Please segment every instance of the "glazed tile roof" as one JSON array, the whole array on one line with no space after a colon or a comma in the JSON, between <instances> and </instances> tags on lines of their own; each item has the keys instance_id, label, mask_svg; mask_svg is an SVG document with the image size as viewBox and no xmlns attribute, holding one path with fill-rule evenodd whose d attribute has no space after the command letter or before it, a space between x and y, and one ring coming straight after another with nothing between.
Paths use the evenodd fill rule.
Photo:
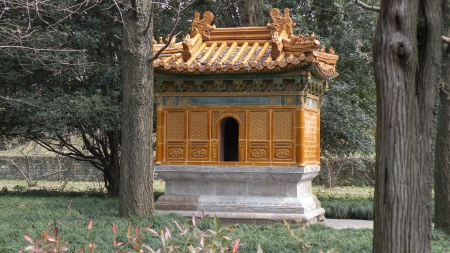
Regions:
<instances>
[{"instance_id":1,"label":"glazed tile roof","mask_svg":"<svg viewBox=\"0 0 450 253\"><path fill-rule=\"evenodd\" d=\"M273 9L269 12L273 22L264 27L218 28L210 25L214 15L210 12L205 12L201 21L197 12L191 28L191 34L186 36L182 42L175 43L174 38L170 44L152 64L157 72L166 72L174 74L224 74L284 72L294 69L309 69L318 77L329 79L337 76L336 65L338 58L333 49L327 50L321 46L315 35L303 35L293 36L292 27L296 25L291 20L289 16L289 9L284 9L284 17L281 17L279 9ZM164 46L160 37L159 42L154 41L154 53Z\"/></svg>"}]
</instances>

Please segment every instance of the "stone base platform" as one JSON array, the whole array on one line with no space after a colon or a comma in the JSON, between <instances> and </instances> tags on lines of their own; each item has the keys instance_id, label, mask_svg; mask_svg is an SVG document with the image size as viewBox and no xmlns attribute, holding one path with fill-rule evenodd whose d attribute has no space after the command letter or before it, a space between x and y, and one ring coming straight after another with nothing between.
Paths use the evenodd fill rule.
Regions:
<instances>
[{"instance_id":1,"label":"stone base platform","mask_svg":"<svg viewBox=\"0 0 450 253\"><path fill-rule=\"evenodd\" d=\"M230 222L261 223L278 222L283 220L306 223L312 223L324 220L324 211L311 189L311 182L320 170L320 166L298 167L258 167L236 166L173 166L159 165L154 169L166 184L165 195L161 196L155 204L157 213L175 213L188 217L193 215L200 216L202 212L211 216L216 215L219 219Z\"/></svg>"}]
</instances>

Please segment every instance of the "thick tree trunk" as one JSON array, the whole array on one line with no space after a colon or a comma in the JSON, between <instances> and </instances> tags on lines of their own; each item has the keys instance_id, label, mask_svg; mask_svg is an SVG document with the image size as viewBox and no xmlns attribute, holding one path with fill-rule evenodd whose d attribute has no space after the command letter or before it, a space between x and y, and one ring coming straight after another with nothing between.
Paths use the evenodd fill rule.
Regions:
<instances>
[{"instance_id":1,"label":"thick tree trunk","mask_svg":"<svg viewBox=\"0 0 450 253\"><path fill-rule=\"evenodd\" d=\"M148 60L152 52L152 2L142 0L133 0L128 2L131 7L124 13L123 42L123 102L122 145L119 206L119 215L123 217L136 216L149 216L154 214L153 191L152 138L153 110L153 69L151 64Z\"/></svg>"},{"instance_id":2,"label":"thick tree trunk","mask_svg":"<svg viewBox=\"0 0 450 253\"><path fill-rule=\"evenodd\" d=\"M435 199L435 227L443 230L446 234L450 234L450 149L450 45L446 43L442 58L442 64L441 81L442 83L439 94L440 106L439 114L437 124L437 131L435 157L434 179ZM444 16L443 21L443 31L446 36L450 34L450 0L444 0L443 5L442 12Z\"/></svg>"},{"instance_id":3,"label":"thick tree trunk","mask_svg":"<svg viewBox=\"0 0 450 253\"><path fill-rule=\"evenodd\" d=\"M433 119L436 96L440 54L441 21L439 0L396 0L382 0L373 49L375 78L377 93L376 169L374 230L373 251L379 253L386 252L405 253L418 252L425 253L431 251L430 239L431 225L430 215L431 195L432 142Z\"/></svg>"}]
</instances>

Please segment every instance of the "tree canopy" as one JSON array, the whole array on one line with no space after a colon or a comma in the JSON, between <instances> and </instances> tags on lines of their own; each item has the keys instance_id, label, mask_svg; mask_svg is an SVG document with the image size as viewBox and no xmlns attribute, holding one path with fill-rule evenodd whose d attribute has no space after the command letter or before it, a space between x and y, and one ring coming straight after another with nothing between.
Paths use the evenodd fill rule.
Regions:
<instances>
[{"instance_id":1,"label":"tree canopy","mask_svg":"<svg viewBox=\"0 0 450 253\"><path fill-rule=\"evenodd\" d=\"M6 120L0 127L1 137L22 137L36 141L51 151L89 162L104 173L106 187L111 196L117 196L120 167L122 116L122 36L123 32L122 21L124 4L120 1L76 1L71 3L61 0L36 0L25 2L18 0L6 0L1 3L0 33L2 40L0 47L0 117ZM321 133L322 137L322 154L329 156L342 156L354 154L370 155L374 154L375 92L371 65L370 45L376 18L372 12L360 12L355 5L341 0L313 1L238 1L194 1L189 11L180 13L178 24L174 32L179 38L187 33L195 11L211 10L215 15L216 25L222 27L249 25L264 25L268 22L266 12L273 7L291 9L291 17L296 24L295 33L315 33L324 46L334 48L340 58L338 69L340 76L329 84L322 109ZM177 21L176 14L178 10L171 5L155 4L154 9L154 36L165 38L173 29Z\"/></svg>"}]
</instances>

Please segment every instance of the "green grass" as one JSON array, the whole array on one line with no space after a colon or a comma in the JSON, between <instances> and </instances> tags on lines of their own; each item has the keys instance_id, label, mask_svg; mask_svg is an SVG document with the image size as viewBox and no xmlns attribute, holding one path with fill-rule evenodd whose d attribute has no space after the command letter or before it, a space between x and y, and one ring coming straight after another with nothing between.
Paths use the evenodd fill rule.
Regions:
<instances>
[{"instance_id":1,"label":"green grass","mask_svg":"<svg viewBox=\"0 0 450 253\"><path fill-rule=\"evenodd\" d=\"M325 215L327 218L342 219L356 219L373 220L373 187L336 187L331 189L315 186L313 191L317 196L320 201L322 206L325 210Z\"/></svg>"},{"instance_id":2,"label":"green grass","mask_svg":"<svg viewBox=\"0 0 450 253\"><path fill-rule=\"evenodd\" d=\"M71 250L77 249L88 242L88 237L97 244L99 252L113 252L112 241L114 237L112 229L112 223L116 223L119 229L119 240L126 240L125 236L128 223L143 227L152 226L157 232L166 226L173 231L177 231L172 219L186 225L190 224L190 220L176 215L160 215L149 218L134 218L126 219L117 217L118 204L117 199L108 199L96 196L68 196L64 194L60 196L42 196L41 191L34 195L28 191L28 195L20 194L0 194L0 252L16 252L27 245L22 234L29 233L34 239L42 234L42 231L58 226L63 241L70 241ZM259 243L265 252L298 252L302 245L308 248L308 252L317 252L321 249L326 250L332 249L341 252L370 252L371 246L371 230L351 230L339 231L320 225L307 226L304 230L302 225L291 224L291 232L282 224L256 226L256 225L235 224L233 231L227 235L232 238L241 238L242 245L239 252L255 252ZM158 246L158 241L148 233L144 234L144 241L153 246ZM90 219L94 219L94 226L89 236L87 228ZM203 229L209 227L211 222L204 221ZM290 235L292 231L296 236Z\"/></svg>"},{"instance_id":3,"label":"green grass","mask_svg":"<svg viewBox=\"0 0 450 253\"><path fill-rule=\"evenodd\" d=\"M6 192L0 192L0 252L15 252L28 245L22 234L28 233L34 238L41 236L42 232L57 226L63 241L69 241L71 251L75 250L88 243L88 237L98 246L95 252L113 252L114 248L112 244L114 236L112 229L112 223L117 224L119 231L117 241L125 241L128 224L138 225L143 228L150 226L159 231L167 226L175 235L176 227L172 221L176 219L180 224L191 225L191 220L175 215L159 215L148 218L131 218L127 219L117 217L118 205L118 199L107 199L102 191L89 191L89 187L71 191L67 190L61 191L57 182L52 182L43 189L23 189L19 191L12 191L13 185L19 185L18 181L6 186L5 181L1 179L0 188L6 187L10 190ZM256 252L256 248L259 243L265 252L330 252L372 252L372 229L349 229L337 230L318 224L307 226L299 224L290 224L289 228L283 224L261 225L234 224L233 231L226 233L231 238L240 238L243 245L239 248L239 252ZM333 192L327 190L322 198L349 200L367 199L371 198L368 190L357 190L358 194L347 194L345 190ZM450 238L436 229L432 235L432 242L433 252L444 252L450 250ZM149 233L143 233L143 241L157 248L161 243ZM199 228L212 228L212 220L201 220ZM160 195L163 191L163 182L155 182L155 188ZM92 230L88 234L87 227L90 219L95 220ZM174 239L173 243L184 244L181 240ZM353 207L353 212L358 213L357 208Z\"/></svg>"}]
</instances>

